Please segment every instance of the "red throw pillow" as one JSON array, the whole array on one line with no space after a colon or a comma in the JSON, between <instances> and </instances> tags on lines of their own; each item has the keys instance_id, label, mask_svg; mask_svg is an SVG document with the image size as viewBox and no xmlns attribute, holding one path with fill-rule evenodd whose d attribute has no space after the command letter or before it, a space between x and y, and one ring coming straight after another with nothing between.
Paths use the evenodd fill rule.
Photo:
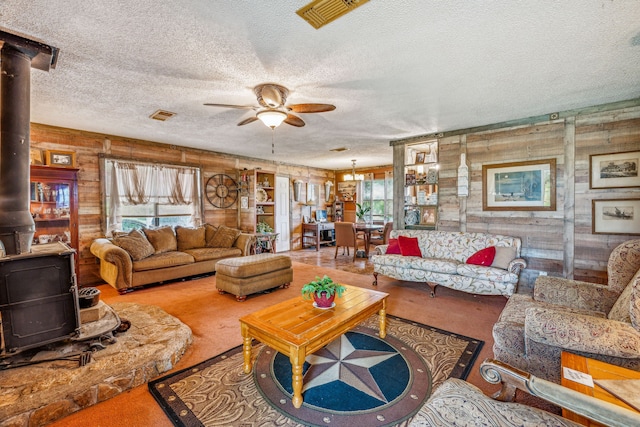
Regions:
<instances>
[{"instance_id":1,"label":"red throw pillow","mask_svg":"<svg viewBox=\"0 0 640 427\"><path fill-rule=\"evenodd\" d=\"M421 251L418 244L418 240L416 237L412 237L398 236L398 241L401 253L404 256L415 256L422 257Z\"/></svg>"},{"instance_id":2,"label":"red throw pillow","mask_svg":"<svg viewBox=\"0 0 640 427\"><path fill-rule=\"evenodd\" d=\"M478 251L467 259L466 263L471 264L487 266L491 266L493 262L496 252L496 248L493 246L491 246Z\"/></svg>"},{"instance_id":3,"label":"red throw pillow","mask_svg":"<svg viewBox=\"0 0 640 427\"><path fill-rule=\"evenodd\" d=\"M401 252L399 244L398 239L389 239L389 241L387 249L385 253L386 254L401 254Z\"/></svg>"}]
</instances>

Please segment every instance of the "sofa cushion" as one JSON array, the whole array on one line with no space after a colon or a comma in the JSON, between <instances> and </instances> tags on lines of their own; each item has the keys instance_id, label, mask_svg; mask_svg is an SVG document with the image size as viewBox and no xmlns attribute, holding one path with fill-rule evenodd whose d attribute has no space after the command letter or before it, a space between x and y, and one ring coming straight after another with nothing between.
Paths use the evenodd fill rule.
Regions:
<instances>
[{"instance_id":1,"label":"sofa cushion","mask_svg":"<svg viewBox=\"0 0 640 427\"><path fill-rule=\"evenodd\" d=\"M142 232L136 229L132 231L127 235L114 238L112 242L126 251L131 257L133 261L138 261L146 258L154 254L155 250L154 248Z\"/></svg>"},{"instance_id":2,"label":"sofa cushion","mask_svg":"<svg viewBox=\"0 0 640 427\"><path fill-rule=\"evenodd\" d=\"M401 252L399 244L398 239L390 239L385 254L401 254Z\"/></svg>"},{"instance_id":3,"label":"sofa cushion","mask_svg":"<svg viewBox=\"0 0 640 427\"><path fill-rule=\"evenodd\" d=\"M478 279L499 283L503 282L512 283L517 283L518 279L518 275L503 269L484 266L480 265L462 263L457 266L456 271L458 275Z\"/></svg>"},{"instance_id":4,"label":"sofa cushion","mask_svg":"<svg viewBox=\"0 0 640 427\"><path fill-rule=\"evenodd\" d=\"M228 227L221 225L218 229L212 239L206 243L206 247L223 248L228 248L232 247L237 238L241 234L240 230Z\"/></svg>"},{"instance_id":5,"label":"sofa cushion","mask_svg":"<svg viewBox=\"0 0 640 427\"><path fill-rule=\"evenodd\" d=\"M210 248L206 247L204 248L197 248L185 250L185 254L186 253L192 256L195 260L197 262L219 259L230 257L239 257L243 255L241 249L235 247L229 248Z\"/></svg>"},{"instance_id":6,"label":"sofa cushion","mask_svg":"<svg viewBox=\"0 0 640 427\"><path fill-rule=\"evenodd\" d=\"M205 227L201 226L197 228L184 227L180 226L176 226L177 246L178 251L184 251L189 249L205 247L206 244L205 239Z\"/></svg>"},{"instance_id":7,"label":"sofa cushion","mask_svg":"<svg viewBox=\"0 0 640 427\"><path fill-rule=\"evenodd\" d=\"M420 248L418 244L418 239L414 237L398 236L398 241L400 248L401 254L404 256L413 256L422 257L422 252L421 254Z\"/></svg>"},{"instance_id":8,"label":"sofa cushion","mask_svg":"<svg viewBox=\"0 0 640 427\"><path fill-rule=\"evenodd\" d=\"M469 257L466 261L467 264L472 264L476 265L489 266L491 265L495 257L496 253L496 249L493 245L489 247L485 248L478 251Z\"/></svg>"},{"instance_id":9,"label":"sofa cushion","mask_svg":"<svg viewBox=\"0 0 640 427\"><path fill-rule=\"evenodd\" d=\"M133 271L143 271L159 269L168 267L172 267L189 264L193 264L195 261L192 256L184 252L173 251L171 252L166 252L159 254L155 254L142 260L133 262Z\"/></svg>"},{"instance_id":10,"label":"sofa cushion","mask_svg":"<svg viewBox=\"0 0 640 427\"><path fill-rule=\"evenodd\" d=\"M508 270L509 264L512 260L516 258L516 248L512 246L508 247L496 246L495 249L495 256L490 266L503 269Z\"/></svg>"},{"instance_id":11,"label":"sofa cushion","mask_svg":"<svg viewBox=\"0 0 640 427\"><path fill-rule=\"evenodd\" d=\"M205 246L209 243L214 236L218 229L218 226L217 226L207 223L204 224L205 230Z\"/></svg>"},{"instance_id":12,"label":"sofa cushion","mask_svg":"<svg viewBox=\"0 0 640 427\"><path fill-rule=\"evenodd\" d=\"M156 254L171 251L177 251L177 239L172 227L168 226L164 226L156 229L142 229L145 235L154 248Z\"/></svg>"}]
</instances>

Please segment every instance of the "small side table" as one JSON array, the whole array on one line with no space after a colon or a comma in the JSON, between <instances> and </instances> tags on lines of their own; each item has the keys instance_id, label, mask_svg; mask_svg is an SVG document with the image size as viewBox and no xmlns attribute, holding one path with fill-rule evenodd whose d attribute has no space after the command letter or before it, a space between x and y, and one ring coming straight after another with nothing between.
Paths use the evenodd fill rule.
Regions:
<instances>
[{"instance_id":1,"label":"small side table","mask_svg":"<svg viewBox=\"0 0 640 427\"><path fill-rule=\"evenodd\" d=\"M252 254L269 253L276 253L276 240L279 234L280 233L255 233L255 243L253 249Z\"/></svg>"},{"instance_id":2,"label":"small side table","mask_svg":"<svg viewBox=\"0 0 640 427\"><path fill-rule=\"evenodd\" d=\"M571 353L563 351L561 355L561 369L568 368L590 375L594 381L600 379L620 380L631 379L640 379L640 372L610 364ZM564 373L561 371L561 385L587 395L592 396L640 413L634 408L628 405L599 386L595 383L593 388L565 378ZM586 418L573 413L563 408L562 415L563 417L586 426L602 426L602 424L594 422Z\"/></svg>"}]
</instances>

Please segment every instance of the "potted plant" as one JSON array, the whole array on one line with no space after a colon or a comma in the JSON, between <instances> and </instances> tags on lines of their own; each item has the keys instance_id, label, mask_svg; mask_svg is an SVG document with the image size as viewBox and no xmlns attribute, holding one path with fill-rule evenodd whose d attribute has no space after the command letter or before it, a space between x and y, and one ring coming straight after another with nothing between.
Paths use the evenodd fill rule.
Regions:
<instances>
[{"instance_id":1,"label":"potted plant","mask_svg":"<svg viewBox=\"0 0 640 427\"><path fill-rule=\"evenodd\" d=\"M264 221L261 221L256 224L256 232L259 233L272 233L273 229L269 224Z\"/></svg>"},{"instance_id":2,"label":"potted plant","mask_svg":"<svg viewBox=\"0 0 640 427\"><path fill-rule=\"evenodd\" d=\"M356 213L357 219L358 217L358 222L365 222L365 217L367 213L371 210L371 206L364 206L363 204L357 203L356 204L356 209L357 207Z\"/></svg>"},{"instance_id":3,"label":"potted plant","mask_svg":"<svg viewBox=\"0 0 640 427\"><path fill-rule=\"evenodd\" d=\"M333 306L333 303L336 296L341 297L346 289L346 287L333 281L333 280L326 275L322 278L316 276L315 280L304 285L301 291L304 299L308 300L313 299L317 308L329 308Z\"/></svg>"}]
</instances>

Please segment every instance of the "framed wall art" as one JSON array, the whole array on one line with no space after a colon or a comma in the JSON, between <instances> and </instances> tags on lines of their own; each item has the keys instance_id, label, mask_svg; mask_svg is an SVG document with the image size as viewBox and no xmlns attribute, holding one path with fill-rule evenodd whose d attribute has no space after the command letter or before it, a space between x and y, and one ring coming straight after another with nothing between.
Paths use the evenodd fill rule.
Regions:
<instances>
[{"instance_id":1,"label":"framed wall art","mask_svg":"<svg viewBox=\"0 0 640 427\"><path fill-rule=\"evenodd\" d=\"M627 151L629 152L614 153L595 155L590 155L590 189L607 188L617 188L640 187L640 174L638 169L640 165L640 151Z\"/></svg>"},{"instance_id":2,"label":"framed wall art","mask_svg":"<svg viewBox=\"0 0 640 427\"><path fill-rule=\"evenodd\" d=\"M635 199L622 199L592 200L592 234L611 234L640 235L640 198Z\"/></svg>"},{"instance_id":3,"label":"framed wall art","mask_svg":"<svg viewBox=\"0 0 640 427\"><path fill-rule=\"evenodd\" d=\"M553 158L540 160L487 165L483 165L482 171L483 187L483 211L556 211L556 160Z\"/></svg>"},{"instance_id":4,"label":"framed wall art","mask_svg":"<svg viewBox=\"0 0 640 427\"><path fill-rule=\"evenodd\" d=\"M417 152L416 155L416 159L415 163L424 163L425 161L425 157L426 153L424 152Z\"/></svg>"},{"instance_id":5,"label":"framed wall art","mask_svg":"<svg viewBox=\"0 0 640 427\"><path fill-rule=\"evenodd\" d=\"M74 152L66 151L48 150L44 153L46 154L45 160L47 165L52 166L74 168L76 161L76 156Z\"/></svg>"},{"instance_id":6,"label":"framed wall art","mask_svg":"<svg viewBox=\"0 0 640 427\"><path fill-rule=\"evenodd\" d=\"M35 165L44 165L43 161L42 150L35 148L30 148L30 164Z\"/></svg>"}]
</instances>

